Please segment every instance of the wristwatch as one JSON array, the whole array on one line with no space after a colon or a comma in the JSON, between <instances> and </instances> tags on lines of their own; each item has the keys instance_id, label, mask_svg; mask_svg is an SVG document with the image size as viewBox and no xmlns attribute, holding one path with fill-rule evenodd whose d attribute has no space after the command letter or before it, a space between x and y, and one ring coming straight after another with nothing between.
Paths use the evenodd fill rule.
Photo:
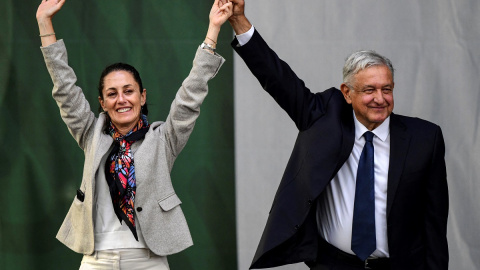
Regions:
<instances>
[{"instance_id":1,"label":"wristwatch","mask_svg":"<svg viewBox=\"0 0 480 270\"><path fill-rule=\"evenodd\" d=\"M214 53L216 52L215 48L212 48L214 47L210 44L203 42L202 43L200 46L202 49L207 49L214 52Z\"/></svg>"}]
</instances>

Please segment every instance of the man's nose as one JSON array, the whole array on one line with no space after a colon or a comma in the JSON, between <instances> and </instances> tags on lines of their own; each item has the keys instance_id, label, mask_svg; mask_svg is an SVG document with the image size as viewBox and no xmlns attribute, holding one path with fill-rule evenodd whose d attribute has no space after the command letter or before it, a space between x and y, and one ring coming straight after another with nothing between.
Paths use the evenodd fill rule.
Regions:
<instances>
[{"instance_id":1,"label":"man's nose","mask_svg":"<svg viewBox=\"0 0 480 270\"><path fill-rule=\"evenodd\" d=\"M382 90L383 89L377 89L374 93L374 101L379 104L383 104L385 102L385 98L383 93Z\"/></svg>"}]
</instances>

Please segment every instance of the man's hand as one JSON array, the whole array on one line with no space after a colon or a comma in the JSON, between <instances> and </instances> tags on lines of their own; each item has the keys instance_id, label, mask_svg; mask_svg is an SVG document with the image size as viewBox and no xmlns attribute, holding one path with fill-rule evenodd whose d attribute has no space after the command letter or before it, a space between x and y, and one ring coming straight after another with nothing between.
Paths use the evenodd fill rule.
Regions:
<instances>
[{"instance_id":1,"label":"man's hand","mask_svg":"<svg viewBox=\"0 0 480 270\"><path fill-rule=\"evenodd\" d=\"M233 13L229 20L230 21L238 20L241 17L245 17L244 12L244 8L245 4L244 0L231 0L228 2L232 2L233 6ZM222 5L228 1L226 0L220 0Z\"/></svg>"},{"instance_id":2,"label":"man's hand","mask_svg":"<svg viewBox=\"0 0 480 270\"><path fill-rule=\"evenodd\" d=\"M242 34L248 31L251 27L252 26L246 17L244 13L244 10L245 4L244 0L230 0L228 1L233 4L233 11L232 16L228 19L232 27L237 35ZM227 2L228 0L220 0L221 4Z\"/></svg>"}]
</instances>

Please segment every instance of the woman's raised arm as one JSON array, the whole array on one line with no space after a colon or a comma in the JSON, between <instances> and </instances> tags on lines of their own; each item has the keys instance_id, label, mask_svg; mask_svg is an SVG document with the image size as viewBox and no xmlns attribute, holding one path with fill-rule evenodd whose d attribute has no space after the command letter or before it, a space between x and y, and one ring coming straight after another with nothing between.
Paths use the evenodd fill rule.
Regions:
<instances>
[{"instance_id":1,"label":"woman's raised arm","mask_svg":"<svg viewBox=\"0 0 480 270\"><path fill-rule=\"evenodd\" d=\"M39 28L39 31L42 44L42 47L45 47L54 43L57 41L56 38L53 26L52 21L53 16L59 11L65 2L65 0L42 0L42 1L37 10L36 16Z\"/></svg>"},{"instance_id":2,"label":"woman's raised arm","mask_svg":"<svg viewBox=\"0 0 480 270\"><path fill-rule=\"evenodd\" d=\"M225 22L232 14L233 8L232 3L228 0L215 0L210 12L209 17L209 26L207 34L204 43L209 44L214 50L216 47L219 32L221 27Z\"/></svg>"}]
</instances>

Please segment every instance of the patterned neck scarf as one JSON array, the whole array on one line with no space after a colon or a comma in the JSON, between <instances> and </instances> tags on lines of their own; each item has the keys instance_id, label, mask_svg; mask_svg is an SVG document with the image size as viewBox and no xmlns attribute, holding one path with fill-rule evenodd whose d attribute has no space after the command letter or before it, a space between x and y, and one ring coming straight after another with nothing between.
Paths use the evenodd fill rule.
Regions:
<instances>
[{"instance_id":1,"label":"patterned neck scarf","mask_svg":"<svg viewBox=\"0 0 480 270\"><path fill-rule=\"evenodd\" d=\"M138 238L135 227L135 217L134 202L136 191L136 185L134 161L131 146L134 142L144 138L148 130L149 126L146 116L142 114L138 124L130 131L125 135L120 134L111 121L108 131L114 140L114 147L107 158L105 166L105 174L111 197L114 211L120 222L124 221L130 229L138 242Z\"/></svg>"}]
</instances>

